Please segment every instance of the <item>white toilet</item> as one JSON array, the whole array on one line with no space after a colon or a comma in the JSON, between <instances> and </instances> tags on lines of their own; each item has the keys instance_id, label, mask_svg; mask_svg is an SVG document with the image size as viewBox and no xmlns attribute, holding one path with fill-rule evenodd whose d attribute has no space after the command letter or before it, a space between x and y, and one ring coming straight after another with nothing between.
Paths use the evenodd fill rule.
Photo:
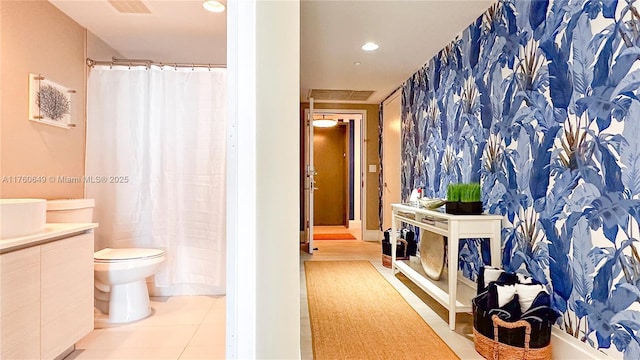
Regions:
<instances>
[{"instance_id":1,"label":"white toilet","mask_svg":"<svg viewBox=\"0 0 640 360\"><path fill-rule=\"evenodd\" d=\"M151 310L146 279L156 273L165 259L164 251L159 249L126 248L118 249L105 248L94 253L95 306L104 314L108 314L108 319L95 319L99 321L103 321L107 324L113 324L126 323L142 319L152 314Z\"/></svg>"},{"instance_id":2,"label":"white toilet","mask_svg":"<svg viewBox=\"0 0 640 360\"><path fill-rule=\"evenodd\" d=\"M100 311L95 314L95 327L100 328L112 325L128 323L148 317L152 313L149 300L146 278L155 274L165 259L164 251L159 249L124 248L120 249L105 248L94 253L94 293L95 307ZM93 199L71 199L67 200L51 200L47 202L47 223L84 223L93 222L93 208L95 203Z\"/></svg>"}]
</instances>

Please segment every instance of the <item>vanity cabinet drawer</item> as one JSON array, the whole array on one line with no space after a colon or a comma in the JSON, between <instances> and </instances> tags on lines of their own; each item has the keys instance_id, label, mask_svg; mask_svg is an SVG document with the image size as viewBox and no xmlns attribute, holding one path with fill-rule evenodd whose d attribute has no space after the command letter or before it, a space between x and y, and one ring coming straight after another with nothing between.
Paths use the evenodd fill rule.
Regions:
<instances>
[{"instance_id":1,"label":"vanity cabinet drawer","mask_svg":"<svg viewBox=\"0 0 640 360\"><path fill-rule=\"evenodd\" d=\"M42 296L41 319L41 359L53 359L78 341L93 329L93 233L76 236L46 244L41 246L41 290Z\"/></svg>"},{"instance_id":2,"label":"vanity cabinet drawer","mask_svg":"<svg viewBox=\"0 0 640 360\"><path fill-rule=\"evenodd\" d=\"M41 305L40 298L40 247L38 246L18 251L0 255L0 359L40 359L40 311Z\"/></svg>"}]
</instances>

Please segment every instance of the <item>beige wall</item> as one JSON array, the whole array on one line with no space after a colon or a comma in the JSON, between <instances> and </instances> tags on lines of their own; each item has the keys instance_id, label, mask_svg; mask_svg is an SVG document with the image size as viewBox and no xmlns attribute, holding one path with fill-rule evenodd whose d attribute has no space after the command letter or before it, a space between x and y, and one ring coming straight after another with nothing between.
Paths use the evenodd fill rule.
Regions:
<instances>
[{"instance_id":1,"label":"beige wall","mask_svg":"<svg viewBox=\"0 0 640 360\"><path fill-rule=\"evenodd\" d=\"M0 173L4 180L0 190L0 197L74 198L83 196L83 183L63 184L49 180L50 177L67 176L82 176L84 172L85 130L85 29L69 18L48 2L43 0L33 1L3 1L1 11L1 82ZM76 91L72 96L72 107L71 122L77 127L66 129L28 121L28 73L36 73ZM46 182L37 184L10 183L11 177L22 176L46 176Z\"/></svg>"},{"instance_id":2,"label":"beige wall","mask_svg":"<svg viewBox=\"0 0 640 360\"><path fill-rule=\"evenodd\" d=\"M86 57L108 61L112 56L123 57L119 53L93 34L87 31L48 2L43 0L27 1L12 1L0 0L1 57L0 88L1 99L0 108L1 119L0 134L0 174L5 180L0 185L0 197L6 198L19 197L33 197L50 199L83 197L85 186L81 183L59 183L59 176L75 177L84 175L85 149L85 131L86 77L88 69L85 64ZM76 91L72 98L71 122L77 126L69 130L28 121L28 73L37 73ZM15 176L45 176L46 183L15 183L10 180L20 180Z\"/></svg>"},{"instance_id":3,"label":"beige wall","mask_svg":"<svg viewBox=\"0 0 640 360\"><path fill-rule=\"evenodd\" d=\"M355 104L333 103L314 103L314 109L338 109L361 110L366 110L367 114L365 141L365 149L362 150L365 155L365 163L362 165L366 167L365 175L366 189L365 199L366 207L365 221L366 223L366 230L378 230L380 225L379 222L378 211L379 201L378 197L379 177L379 161L378 146L379 142L378 127L379 106L376 104ZM304 129L304 111L309 108L309 103L300 103L301 113L300 119L301 123L301 128ZM368 165L375 165L377 171L374 173L368 172ZM301 170L301 186L304 190L304 174ZM303 202L300 209L304 209ZM301 158L304 159L304 154L301 154ZM304 152L304 146L300 147ZM304 200L303 195L300 199Z\"/></svg>"},{"instance_id":4,"label":"beige wall","mask_svg":"<svg viewBox=\"0 0 640 360\"><path fill-rule=\"evenodd\" d=\"M103 60L107 61L112 59L112 57L121 58L125 58L120 53L116 51L101 39L89 31L87 31L87 39L86 43L87 47L87 57L88 57L94 60Z\"/></svg>"}]
</instances>

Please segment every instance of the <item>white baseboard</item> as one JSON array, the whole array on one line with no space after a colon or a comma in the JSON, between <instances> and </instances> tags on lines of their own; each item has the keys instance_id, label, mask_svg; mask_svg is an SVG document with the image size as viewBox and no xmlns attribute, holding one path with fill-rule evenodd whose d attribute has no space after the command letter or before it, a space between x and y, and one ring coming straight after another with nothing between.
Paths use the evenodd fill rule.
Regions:
<instances>
[{"instance_id":1,"label":"white baseboard","mask_svg":"<svg viewBox=\"0 0 640 360\"><path fill-rule=\"evenodd\" d=\"M552 358L555 359L579 360L596 359L613 359L602 352L599 351L580 341L558 328L554 327L552 331L551 343L552 347Z\"/></svg>"},{"instance_id":2,"label":"white baseboard","mask_svg":"<svg viewBox=\"0 0 640 360\"><path fill-rule=\"evenodd\" d=\"M357 228L357 229L361 228L361 220L349 220L349 225L348 223L349 229L352 229Z\"/></svg>"},{"instance_id":3,"label":"white baseboard","mask_svg":"<svg viewBox=\"0 0 640 360\"><path fill-rule=\"evenodd\" d=\"M384 236L382 231L376 230L364 230L363 233L363 240L366 241L378 241L378 242L382 240Z\"/></svg>"}]
</instances>

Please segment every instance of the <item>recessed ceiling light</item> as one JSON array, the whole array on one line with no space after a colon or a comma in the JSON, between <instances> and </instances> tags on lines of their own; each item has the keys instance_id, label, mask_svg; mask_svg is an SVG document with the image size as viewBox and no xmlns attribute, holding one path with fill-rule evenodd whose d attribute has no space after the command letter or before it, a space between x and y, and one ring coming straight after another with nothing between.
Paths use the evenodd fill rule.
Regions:
<instances>
[{"instance_id":1,"label":"recessed ceiling light","mask_svg":"<svg viewBox=\"0 0 640 360\"><path fill-rule=\"evenodd\" d=\"M366 42L361 48L366 51L373 51L379 48L379 47L376 43L370 42Z\"/></svg>"},{"instance_id":2,"label":"recessed ceiling light","mask_svg":"<svg viewBox=\"0 0 640 360\"><path fill-rule=\"evenodd\" d=\"M218 1L214 0L205 0L202 4L203 7L208 11L218 13L225 11L225 5Z\"/></svg>"},{"instance_id":3,"label":"recessed ceiling light","mask_svg":"<svg viewBox=\"0 0 640 360\"><path fill-rule=\"evenodd\" d=\"M362 62L356 61L352 64L355 66L358 66L362 64L360 63Z\"/></svg>"}]
</instances>

